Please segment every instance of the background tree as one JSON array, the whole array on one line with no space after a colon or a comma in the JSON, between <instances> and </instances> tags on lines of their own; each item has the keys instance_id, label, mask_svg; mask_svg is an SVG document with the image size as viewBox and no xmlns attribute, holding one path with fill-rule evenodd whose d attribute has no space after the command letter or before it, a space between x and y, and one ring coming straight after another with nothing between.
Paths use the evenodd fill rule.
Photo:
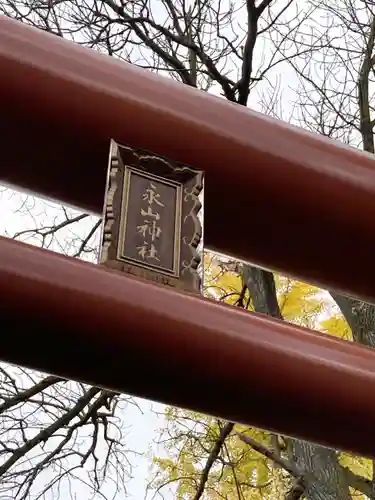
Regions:
<instances>
[{"instance_id":1,"label":"background tree","mask_svg":"<svg viewBox=\"0 0 375 500\"><path fill-rule=\"evenodd\" d=\"M128 448L127 416L134 419L139 413L137 401L128 396L116 394L96 388L2 363L0 367L0 499L9 500L76 498L109 499L124 498L132 472L132 465L136 452ZM2 220L10 218L9 225L15 231L11 234L2 228L5 235L88 260L95 260L97 249L93 236L98 221L86 215L25 195L20 195L4 188L0 193L0 208ZM46 356L50 347L46 346Z\"/></svg>"},{"instance_id":2,"label":"background tree","mask_svg":"<svg viewBox=\"0 0 375 500\"><path fill-rule=\"evenodd\" d=\"M86 0L5 0L0 5L0 12L26 23L97 50L176 79L185 84L209 91L240 105L247 105L373 152L371 92L375 25L372 2L356 1L265 0L240 2L225 0ZM190 498L259 498L263 493L273 498L345 499L351 497L353 487L370 498L374 497L371 464L324 448L244 428L199 415L167 408L167 432L171 434L170 449L181 450L168 462L158 461L159 469L179 485L181 497L188 494ZM323 300L316 289L283 278L253 267L215 258L210 263L207 273L214 269L220 284L206 291L216 297L257 312L318 327L317 316L323 306L333 311L325 328L332 333L348 335L349 323L355 341L373 346L373 307L355 300L332 295L345 318L345 323L325 294ZM83 236L71 226L89 218L84 214L73 215L65 210L62 218L47 227L44 221L31 233L19 232L16 236L24 239L32 234L44 246L64 240L61 250L81 257L95 237L99 223L94 220ZM121 398L98 391L94 395L95 401L108 396L113 416ZM55 237L66 227L76 233L72 241ZM17 457L20 452L9 449L7 457ZM83 387L82 397L97 389ZM91 408L90 399L85 401L84 412ZM23 439L22 428L18 426L17 435ZM295 310L287 312L288 300ZM13 464L11 459L7 474L11 473ZM101 430L107 426L100 417ZM28 391L40 382L31 382ZM67 382L57 381L58 387Z\"/></svg>"},{"instance_id":3,"label":"background tree","mask_svg":"<svg viewBox=\"0 0 375 500\"><path fill-rule=\"evenodd\" d=\"M173 491L175 498L210 499L254 499L266 498L271 500L283 498L290 500L298 498L373 498L372 464L370 460L342 453L239 425L223 422L217 419L169 407L166 412L166 424L160 431L160 440L166 452L154 458L154 476L149 484L150 490L157 493L167 489ZM275 275L275 287L279 314L284 320L321 331L349 341L353 340L351 329L328 293L310 285ZM206 255L206 294L231 304L253 310L255 305L245 283L243 269L228 270L232 263L224 265L213 256ZM269 406L272 412L273 403L270 397ZM322 466L330 469L322 471Z\"/></svg>"}]
</instances>

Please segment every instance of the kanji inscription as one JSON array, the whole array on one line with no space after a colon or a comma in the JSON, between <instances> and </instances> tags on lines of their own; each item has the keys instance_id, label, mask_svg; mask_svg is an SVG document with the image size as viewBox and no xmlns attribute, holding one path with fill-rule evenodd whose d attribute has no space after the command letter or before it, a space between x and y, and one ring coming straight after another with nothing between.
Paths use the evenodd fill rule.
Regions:
<instances>
[{"instance_id":1,"label":"kanji inscription","mask_svg":"<svg viewBox=\"0 0 375 500\"><path fill-rule=\"evenodd\" d=\"M152 175L145 176L141 171L128 167L127 173L127 191L126 195L127 203L123 205L123 219L124 223L120 229L120 238L123 245L119 245L119 258L131 260L147 267L161 270L177 276L178 272L178 249L181 236L181 229L178 223L178 219L181 212L181 186L168 180L158 179Z\"/></svg>"},{"instance_id":2,"label":"kanji inscription","mask_svg":"<svg viewBox=\"0 0 375 500\"><path fill-rule=\"evenodd\" d=\"M197 269L200 262L200 254L197 249L202 237L202 232L198 214L201 208L200 196L203 188L203 173L181 164L177 164L149 152L120 145L112 140L104 212L100 263L123 272L171 286L199 293L201 282Z\"/></svg>"}]
</instances>

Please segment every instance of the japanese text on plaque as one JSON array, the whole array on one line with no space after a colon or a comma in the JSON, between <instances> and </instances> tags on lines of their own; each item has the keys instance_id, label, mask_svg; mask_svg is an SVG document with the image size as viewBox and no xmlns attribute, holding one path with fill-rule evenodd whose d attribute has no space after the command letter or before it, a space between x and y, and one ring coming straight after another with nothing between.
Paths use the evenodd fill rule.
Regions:
<instances>
[{"instance_id":1,"label":"japanese text on plaque","mask_svg":"<svg viewBox=\"0 0 375 500\"><path fill-rule=\"evenodd\" d=\"M147 202L147 210L141 208L140 215L144 218L141 224L137 226L137 231L144 239L143 244L137 247L138 254L144 261L160 261L158 249L158 242L162 235L162 229L160 226L163 210L165 206L157 189L156 185L151 182L142 195L142 200Z\"/></svg>"}]
</instances>

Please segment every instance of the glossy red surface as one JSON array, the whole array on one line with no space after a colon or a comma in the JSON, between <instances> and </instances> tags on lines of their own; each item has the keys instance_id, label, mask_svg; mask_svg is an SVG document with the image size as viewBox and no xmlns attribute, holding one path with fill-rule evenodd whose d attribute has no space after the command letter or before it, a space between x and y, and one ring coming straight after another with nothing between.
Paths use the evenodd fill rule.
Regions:
<instances>
[{"instance_id":1,"label":"glossy red surface","mask_svg":"<svg viewBox=\"0 0 375 500\"><path fill-rule=\"evenodd\" d=\"M199 91L116 60L6 18L0 16L0 47L1 145L0 180L100 214L102 208L109 143L109 139L148 149L205 170L207 175L205 206L205 243L208 247L302 279L375 301L375 266L373 256L375 245L375 164L372 156L338 144Z\"/></svg>"},{"instance_id":2,"label":"glossy red surface","mask_svg":"<svg viewBox=\"0 0 375 500\"><path fill-rule=\"evenodd\" d=\"M100 386L207 413L375 458L375 399L370 396L375 390L375 351L202 298L179 293L165 287L131 279L116 272L0 237L0 287L2 322L2 340L0 344L0 359Z\"/></svg>"}]
</instances>

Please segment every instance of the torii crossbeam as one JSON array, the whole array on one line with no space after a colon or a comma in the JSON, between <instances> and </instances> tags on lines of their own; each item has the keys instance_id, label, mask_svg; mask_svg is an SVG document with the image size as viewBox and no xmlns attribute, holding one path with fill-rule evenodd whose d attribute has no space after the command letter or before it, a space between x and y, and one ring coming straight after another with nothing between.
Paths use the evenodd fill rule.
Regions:
<instances>
[{"instance_id":1,"label":"torii crossbeam","mask_svg":"<svg viewBox=\"0 0 375 500\"><path fill-rule=\"evenodd\" d=\"M95 213L102 211L109 138L180 160L206 172L205 217L205 242L208 247L375 303L375 269L373 253L375 246L375 166L373 157L187 87L0 16L0 53L1 143L0 180ZM372 443L375 404L369 395L375 387L375 352L290 326L128 278L28 246L2 239L0 243L0 284L3 318L12 320L14 328L3 331L0 359L169 403L208 412L375 458L375 449ZM266 398L271 395L283 402L267 412ZM47 359L41 354L46 343L52 353ZM173 392L167 378L171 376L179 390ZM147 293L148 310L139 300ZM139 378L133 374L141 367L145 372Z\"/></svg>"}]
</instances>

